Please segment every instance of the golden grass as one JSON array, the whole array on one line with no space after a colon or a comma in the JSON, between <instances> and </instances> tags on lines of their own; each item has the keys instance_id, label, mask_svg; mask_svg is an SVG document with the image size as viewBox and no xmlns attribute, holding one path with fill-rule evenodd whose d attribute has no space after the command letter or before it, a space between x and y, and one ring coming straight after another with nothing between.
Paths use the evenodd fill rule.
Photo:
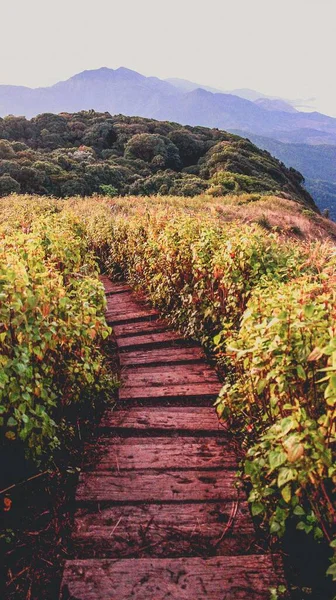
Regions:
<instances>
[{"instance_id":1,"label":"golden grass","mask_svg":"<svg viewBox=\"0 0 336 600\"><path fill-rule=\"evenodd\" d=\"M75 210L80 207L80 214L91 213L94 205L96 213L100 204L102 213L106 211L125 215L134 214L142 215L155 208L168 214L176 214L180 212L188 214L208 217L225 222L231 222L256 223L268 230L277 231L281 237L290 238L305 241L311 241L315 240L336 242L336 223L325 218L299 203L285 198L272 195L268 196L261 196L254 194L241 194L214 198L208 195L202 195L191 198L174 196L126 197L108 198L100 196L96 196L83 198L75 197L64 200L45 197L22 195L13 195L0 199L0 223L2 230L21 219L23 227L31 219L32 215L47 210L51 211L68 207ZM32 202L34 206L32 211Z\"/></svg>"}]
</instances>

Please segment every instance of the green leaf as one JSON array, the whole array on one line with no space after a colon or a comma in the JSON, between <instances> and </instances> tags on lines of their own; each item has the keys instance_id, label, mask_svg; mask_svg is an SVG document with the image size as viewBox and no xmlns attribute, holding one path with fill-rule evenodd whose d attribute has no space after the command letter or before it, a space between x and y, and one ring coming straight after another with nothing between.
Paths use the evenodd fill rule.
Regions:
<instances>
[{"instance_id":1,"label":"green leaf","mask_svg":"<svg viewBox=\"0 0 336 600\"><path fill-rule=\"evenodd\" d=\"M285 463L287 459L287 457L286 453L279 449L279 450L270 451L269 454L269 461L270 467L272 471Z\"/></svg>"},{"instance_id":2,"label":"green leaf","mask_svg":"<svg viewBox=\"0 0 336 600\"><path fill-rule=\"evenodd\" d=\"M270 533L277 533L281 528L280 524L277 521L273 520L270 527Z\"/></svg>"},{"instance_id":3,"label":"green leaf","mask_svg":"<svg viewBox=\"0 0 336 600\"><path fill-rule=\"evenodd\" d=\"M280 488L287 484L289 482L296 479L296 471L293 469L285 468L281 468L278 477L277 481L278 485Z\"/></svg>"},{"instance_id":4,"label":"green leaf","mask_svg":"<svg viewBox=\"0 0 336 600\"><path fill-rule=\"evenodd\" d=\"M265 388L267 384L267 380L266 379L262 379L258 381L256 388L257 393L260 394L262 393Z\"/></svg>"},{"instance_id":5,"label":"green leaf","mask_svg":"<svg viewBox=\"0 0 336 600\"><path fill-rule=\"evenodd\" d=\"M220 333L215 336L214 335L213 341L215 345L216 346L220 344L222 338L222 334Z\"/></svg>"},{"instance_id":6,"label":"green leaf","mask_svg":"<svg viewBox=\"0 0 336 600\"><path fill-rule=\"evenodd\" d=\"M253 516L256 516L264 512L265 509L264 508L263 504L256 502L257 503L252 503L251 507L251 511Z\"/></svg>"},{"instance_id":7,"label":"green leaf","mask_svg":"<svg viewBox=\"0 0 336 600\"><path fill-rule=\"evenodd\" d=\"M297 516L303 516L305 515L305 511L303 509L300 505L297 505L294 510L293 513Z\"/></svg>"},{"instance_id":8,"label":"green leaf","mask_svg":"<svg viewBox=\"0 0 336 600\"><path fill-rule=\"evenodd\" d=\"M12 417L9 417L8 421L7 422L7 426L12 427L12 426L16 426L17 425L17 421Z\"/></svg>"},{"instance_id":9,"label":"green leaf","mask_svg":"<svg viewBox=\"0 0 336 600\"><path fill-rule=\"evenodd\" d=\"M310 305L305 305L303 311L304 309L304 313L305 317L310 318L313 316L315 307L314 304L308 304Z\"/></svg>"},{"instance_id":10,"label":"green leaf","mask_svg":"<svg viewBox=\"0 0 336 600\"><path fill-rule=\"evenodd\" d=\"M306 375L305 371L301 365L298 365L297 368L297 374L300 379L304 381L306 380Z\"/></svg>"},{"instance_id":11,"label":"green leaf","mask_svg":"<svg viewBox=\"0 0 336 600\"><path fill-rule=\"evenodd\" d=\"M336 563L332 563L334 564L330 565L326 573L328 574L326 575L331 575L334 581L335 579L336 581Z\"/></svg>"},{"instance_id":12,"label":"green leaf","mask_svg":"<svg viewBox=\"0 0 336 600\"><path fill-rule=\"evenodd\" d=\"M282 488L281 493L282 496L285 502L288 503L290 502L292 495L291 490L291 486L292 485L288 484L286 486Z\"/></svg>"}]
</instances>

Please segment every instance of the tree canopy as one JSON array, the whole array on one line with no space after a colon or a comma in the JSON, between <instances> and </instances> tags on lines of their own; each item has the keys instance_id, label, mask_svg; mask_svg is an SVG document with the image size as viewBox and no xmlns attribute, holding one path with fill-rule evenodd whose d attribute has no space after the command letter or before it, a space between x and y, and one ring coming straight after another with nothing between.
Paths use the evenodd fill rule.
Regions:
<instances>
[{"instance_id":1,"label":"tree canopy","mask_svg":"<svg viewBox=\"0 0 336 600\"><path fill-rule=\"evenodd\" d=\"M108 195L139 195L168 194L191 196L203 193L219 196L234 192L281 193L314 206L312 199L301 186L303 178L296 170L289 169L266 151L259 149L248 140L226 132L202 127L193 127L136 117L112 116L108 113L97 113L93 111L82 111L74 114L64 113L57 115L49 113L39 115L29 120L23 117L8 116L0 120L0 196L15 192L53 195L59 197L100 193Z\"/></svg>"}]
</instances>

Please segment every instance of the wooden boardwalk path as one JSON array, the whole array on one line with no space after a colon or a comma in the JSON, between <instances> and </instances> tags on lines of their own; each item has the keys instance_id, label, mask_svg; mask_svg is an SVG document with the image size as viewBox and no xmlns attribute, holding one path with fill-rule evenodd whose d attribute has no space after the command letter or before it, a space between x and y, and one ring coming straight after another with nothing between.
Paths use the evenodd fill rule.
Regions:
<instances>
[{"instance_id":1,"label":"wooden boardwalk path","mask_svg":"<svg viewBox=\"0 0 336 600\"><path fill-rule=\"evenodd\" d=\"M107 411L100 425L100 432L94 451L94 465L82 472L77 489L74 540L76 559L66 561L61 588L61 600L269 600L269 589L284 581L278 560L259 546L244 493L237 490L235 473L237 458L228 436L218 421L212 404L221 387L216 374L207 364L201 349L170 330L153 309L134 299L127 285L111 283L107 278L102 278L107 293L107 319L113 328L118 347L124 385L119 392L120 400L117 410Z\"/></svg>"}]
</instances>

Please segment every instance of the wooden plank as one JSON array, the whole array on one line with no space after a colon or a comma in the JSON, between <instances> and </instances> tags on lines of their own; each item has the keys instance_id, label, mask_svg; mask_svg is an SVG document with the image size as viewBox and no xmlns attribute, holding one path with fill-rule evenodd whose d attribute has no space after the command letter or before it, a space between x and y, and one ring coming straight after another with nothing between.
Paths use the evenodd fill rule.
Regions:
<instances>
[{"instance_id":1,"label":"wooden plank","mask_svg":"<svg viewBox=\"0 0 336 600\"><path fill-rule=\"evenodd\" d=\"M119 296L118 294L114 296L112 295L108 297L107 301L107 305L111 307L117 307L124 306L126 302L127 303L132 302L134 305L135 301L131 290L129 290L129 292L125 295ZM110 289L114 289L114 287Z\"/></svg>"},{"instance_id":2,"label":"wooden plank","mask_svg":"<svg viewBox=\"0 0 336 600\"><path fill-rule=\"evenodd\" d=\"M167 332L150 333L142 335L131 336L127 337L120 338L116 341L120 350L135 348L142 348L146 349L146 347L153 346L159 347L160 346L184 345L193 343L182 337L182 336L171 331L165 331Z\"/></svg>"},{"instance_id":3,"label":"wooden plank","mask_svg":"<svg viewBox=\"0 0 336 600\"><path fill-rule=\"evenodd\" d=\"M241 553L248 550L254 538L254 529L247 502L243 501L237 505L234 501L215 504L200 503L192 504L144 504L137 506L130 505L103 507L98 512L89 508L81 508L76 511L73 539L77 553L82 557L135 557L154 556L219 555L225 552L234 553Z\"/></svg>"},{"instance_id":4,"label":"wooden plank","mask_svg":"<svg viewBox=\"0 0 336 600\"><path fill-rule=\"evenodd\" d=\"M173 364L168 366L153 366L147 367L127 368L122 375L123 382L127 387L155 386L161 385L165 386L179 384L218 382L218 377L214 369L205 364L195 364L183 365Z\"/></svg>"},{"instance_id":5,"label":"wooden plank","mask_svg":"<svg viewBox=\"0 0 336 600\"><path fill-rule=\"evenodd\" d=\"M218 382L202 383L179 384L164 386L151 386L151 385L140 387L125 386L120 388L119 393L119 400L134 400L172 398L183 398L187 399L196 398L205 398L216 399L222 387L222 385Z\"/></svg>"},{"instance_id":6,"label":"wooden plank","mask_svg":"<svg viewBox=\"0 0 336 600\"><path fill-rule=\"evenodd\" d=\"M130 323L134 321L145 321L155 319L159 317L157 311L151 309L145 310L140 310L138 309L133 311L126 311L122 313L109 313L109 312L105 315L107 323L111 323L112 325L124 323Z\"/></svg>"},{"instance_id":7,"label":"wooden plank","mask_svg":"<svg viewBox=\"0 0 336 600\"><path fill-rule=\"evenodd\" d=\"M150 407L134 407L130 410L119 409L106 411L99 426L103 429L113 429L127 431L131 431L135 430L140 432L147 431L149 435L153 431L180 431L189 432L194 431L212 433L225 432L223 425L218 419L213 406L201 407L169 407L161 406L160 408L148 406Z\"/></svg>"},{"instance_id":8,"label":"wooden plank","mask_svg":"<svg viewBox=\"0 0 336 600\"><path fill-rule=\"evenodd\" d=\"M99 278L101 282L104 286L105 289L109 289L113 287L115 285L110 279L107 275L100 275Z\"/></svg>"},{"instance_id":9,"label":"wooden plank","mask_svg":"<svg viewBox=\"0 0 336 600\"><path fill-rule=\"evenodd\" d=\"M118 340L118 342L120 337L127 337L131 335L140 335L148 333L168 331L169 329L168 324L161 320L157 319L153 321L147 321L128 323L117 325L114 328L114 333Z\"/></svg>"},{"instance_id":10,"label":"wooden plank","mask_svg":"<svg viewBox=\"0 0 336 600\"><path fill-rule=\"evenodd\" d=\"M136 300L131 293L124 293L120 294L109 295L107 298L107 312L111 311L116 312L128 310L139 309L147 309L152 307L148 302Z\"/></svg>"},{"instance_id":11,"label":"wooden plank","mask_svg":"<svg viewBox=\"0 0 336 600\"><path fill-rule=\"evenodd\" d=\"M94 453L92 469L96 471L118 471L138 469L161 469L212 469L216 468L231 469L237 469L236 454L226 437L186 437L180 436L176 438L168 437L146 437L124 438L116 437L112 438L100 437L94 446L86 445L89 451Z\"/></svg>"},{"instance_id":12,"label":"wooden plank","mask_svg":"<svg viewBox=\"0 0 336 600\"><path fill-rule=\"evenodd\" d=\"M91 559L66 561L64 574L61 586L61 599L96 600L172 600L269 600L270 594L269 589L284 581L277 575L271 555L222 556L207 558L195 557L162 559L158 558L124 559Z\"/></svg>"},{"instance_id":13,"label":"wooden plank","mask_svg":"<svg viewBox=\"0 0 336 600\"><path fill-rule=\"evenodd\" d=\"M134 503L141 502L164 502L233 500L237 498L236 475L234 470L225 471L221 469L217 471L202 470L168 471L164 472L151 470L123 471L115 474L108 471L84 472L80 475L76 496L77 502L100 502L121 503L130 502Z\"/></svg>"},{"instance_id":14,"label":"wooden plank","mask_svg":"<svg viewBox=\"0 0 336 600\"><path fill-rule=\"evenodd\" d=\"M128 308L148 308L152 306L148 302L140 301L136 300L131 293L126 293L122 294L109 295L107 298L107 311L118 311L123 310L127 307Z\"/></svg>"},{"instance_id":15,"label":"wooden plank","mask_svg":"<svg viewBox=\"0 0 336 600\"><path fill-rule=\"evenodd\" d=\"M129 285L127 284L113 284L113 286L110 286L105 289L105 293L108 297L108 295L117 294L121 294L130 293L131 289Z\"/></svg>"},{"instance_id":16,"label":"wooden plank","mask_svg":"<svg viewBox=\"0 0 336 600\"><path fill-rule=\"evenodd\" d=\"M142 351L141 350L126 352L120 354L120 362L121 366L147 365L154 364L169 364L171 363L182 364L186 362L199 362L205 359L204 353L200 348L196 347L194 348L179 348L157 349Z\"/></svg>"}]
</instances>

